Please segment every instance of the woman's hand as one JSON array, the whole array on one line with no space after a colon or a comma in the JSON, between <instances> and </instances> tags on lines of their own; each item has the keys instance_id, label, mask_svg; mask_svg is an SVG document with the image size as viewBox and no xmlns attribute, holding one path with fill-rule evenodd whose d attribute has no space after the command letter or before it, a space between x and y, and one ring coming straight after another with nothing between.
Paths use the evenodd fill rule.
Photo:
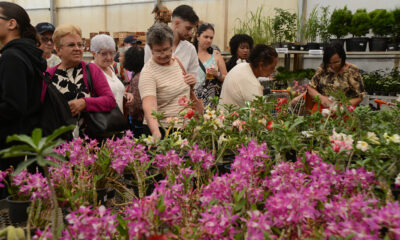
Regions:
<instances>
[{"instance_id":1,"label":"woman's hand","mask_svg":"<svg viewBox=\"0 0 400 240\"><path fill-rule=\"evenodd\" d=\"M211 74L216 78L220 77L219 76L219 73L217 68L215 67L209 67L211 68L207 68L207 72L210 74Z\"/></svg>"},{"instance_id":2,"label":"woman's hand","mask_svg":"<svg viewBox=\"0 0 400 240\"><path fill-rule=\"evenodd\" d=\"M195 76L192 74L186 74L185 73L184 78L185 83L192 87L196 84L197 80Z\"/></svg>"},{"instance_id":3,"label":"woman's hand","mask_svg":"<svg viewBox=\"0 0 400 240\"><path fill-rule=\"evenodd\" d=\"M134 97L132 93L126 92L125 91L124 96L126 99L126 105L131 106L129 105L133 105L134 101Z\"/></svg>"},{"instance_id":4,"label":"woman's hand","mask_svg":"<svg viewBox=\"0 0 400 240\"><path fill-rule=\"evenodd\" d=\"M322 105L325 107L329 107L335 102L333 101L329 98L329 97L321 95L319 95L320 100Z\"/></svg>"},{"instance_id":5,"label":"woman's hand","mask_svg":"<svg viewBox=\"0 0 400 240\"><path fill-rule=\"evenodd\" d=\"M79 99L77 99L69 101L68 103L73 117L77 115L83 111L86 107L86 103L85 99L81 98Z\"/></svg>"}]
</instances>

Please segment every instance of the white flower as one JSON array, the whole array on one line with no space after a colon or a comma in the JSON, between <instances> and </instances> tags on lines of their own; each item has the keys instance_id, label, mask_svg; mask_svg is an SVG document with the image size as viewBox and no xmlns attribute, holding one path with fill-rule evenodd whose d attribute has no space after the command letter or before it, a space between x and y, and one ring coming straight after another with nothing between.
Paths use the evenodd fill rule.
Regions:
<instances>
[{"instance_id":1,"label":"white flower","mask_svg":"<svg viewBox=\"0 0 400 240\"><path fill-rule=\"evenodd\" d=\"M400 95L397 99L397 102L400 102Z\"/></svg>"},{"instance_id":2,"label":"white flower","mask_svg":"<svg viewBox=\"0 0 400 240\"><path fill-rule=\"evenodd\" d=\"M400 143L400 135L396 134L395 134L390 137L390 141L392 141L394 143Z\"/></svg>"},{"instance_id":3,"label":"white flower","mask_svg":"<svg viewBox=\"0 0 400 240\"><path fill-rule=\"evenodd\" d=\"M329 109L323 109L322 112L321 112L324 117L327 117L331 115L331 110Z\"/></svg>"},{"instance_id":4,"label":"white flower","mask_svg":"<svg viewBox=\"0 0 400 240\"><path fill-rule=\"evenodd\" d=\"M375 133L373 132L368 132L367 135L367 140L368 140L372 143L379 145L380 144L379 139Z\"/></svg>"},{"instance_id":5,"label":"white flower","mask_svg":"<svg viewBox=\"0 0 400 240\"><path fill-rule=\"evenodd\" d=\"M216 110L211 110L211 112L208 108L206 112L204 115L204 120L207 120L205 121L210 120L216 118L215 111Z\"/></svg>"},{"instance_id":6,"label":"white flower","mask_svg":"<svg viewBox=\"0 0 400 240\"><path fill-rule=\"evenodd\" d=\"M226 139L224 132L219 138L217 142L218 142L218 145L221 145L222 143L227 141L227 137Z\"/></svg>"},{"instance_id":7,"label":"white flower","mask_svg":"<svg viewBox=\"0 0 400 240\"><path fill-rule=\"evenodd\" d=\"M301 131L302 135L306 137L307 138L309 138L313 136L313 131L302 131L302 133Z\"/></svg>"},{"instance_id":8,"label":"white flower","mask_svg":"<svg viewBox=\"0 0 400 240\"><path fill-rule=\"evenodd\" d=\"M259 123L263 125L266 125L267 123L266 119L263 118L263 119L258 120L258 124Z\"/></svg>"},{"instance_id":9,"label":"white flower","mask_svg":"<svg viewBox=\"0 0 400 240\"><path fill-rule=\"evenodd\" d=\"M148 136L148 137L143 139L143 140L146 144L147 145L152 145L154 142L154 140L152 136Z\"/></svg>"},{"instance_id":10,"label":"white flower","mask_svg":"<svg viewBox=\"0 0 400 240\"><path fill-rule=\"evenodd\" d=\"M395 180L395 184L396 186L400 186L400 173L399 173L396 178Z\"/></svg>"},{"instance_id":11,"label":"white flower","mask_svg":"<svg viewBox=\"0 0 400 240\"><path fill-rule=\"evenodd\" d=\"M363 141L358 141L356 147L358 149L364 152L368 150L369 150L369 146L367 142Z\"/></svg>"}]
</instances>

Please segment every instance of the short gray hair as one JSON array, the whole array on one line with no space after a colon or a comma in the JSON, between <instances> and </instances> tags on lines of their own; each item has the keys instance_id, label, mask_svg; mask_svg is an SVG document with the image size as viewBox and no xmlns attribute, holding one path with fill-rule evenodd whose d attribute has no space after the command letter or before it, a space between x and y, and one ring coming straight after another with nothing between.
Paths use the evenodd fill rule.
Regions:
<instances>
[{"instance_id":1,"label":"short gray hair","mask_svg":"<svg viewBox=\"0 0 400 240\"><path fill-rule=\"evenodd\" d=\"M164 23L157 23L148 29L148 30L146 38L147 43L150 47L152 50L153 45L161 45L166 42L168 42L172 45L174 37L172 29L166 24Z\"/></svg>"},{"instance_id":2,"label":"short gray hair","mask_svg":"<svg viewBox=\"0 0 400 240\"><path fill-rule=\"evenodd\" d=\"M116 50L116 46L115 42L113 38L105 34L101 34L97 35L91 39L90 48L91 51L97 53L101 52L99 51L102 50L111 50L115 51Z\"/></svg>"}]
</instances>

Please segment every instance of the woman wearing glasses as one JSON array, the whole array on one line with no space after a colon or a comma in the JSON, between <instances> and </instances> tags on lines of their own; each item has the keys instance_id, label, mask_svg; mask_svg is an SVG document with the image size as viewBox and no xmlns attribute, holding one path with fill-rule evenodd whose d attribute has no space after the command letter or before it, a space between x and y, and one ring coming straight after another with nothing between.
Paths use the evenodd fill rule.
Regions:
<instances>
[{"instance_id":1,"label":"woman wearing glasses","mask_svg":"<svg viewBox=\"0 0 400 240\"><path fill-rule=\"evenodd\" d=\"M180 66L180 59L172 57L172 45L174 36L172 30L166 24L158 23L152 26L148 31L146 40L152 52L152 56L150 60L146 62L141 72L139 80L139 87L145 119L144 122L149 129L153 138L162 138L161 130L157 120L152 114L153 111L164 112L164 118L160 121L165 124L168 118L178 117L179 112L184 108L178 104L178 100L182 97L190 98L190 88L196 84L196 79L190 78L184 79L184 71Z\"/></svg>"},{"instance_id":2,"label":"woman wearing glasses","mask_svg":"<svg viewBox=\"0 0 400 240\"><path fill-rule=\"evenodd\" d=\"M350 99L350 104L356 106L361 102L365 93L362 77L358 68L354 65L346 62L346 55L343 47L339 44L330 44L324 48L323 63L317 70L310 83L307 89L307 92L312 99L316 98L318 96L323 107L329 107L335 102L330 96L331 93L341 91Z\"/></svg>"},{"instance_id":3,"label":"woman wearing glasses","mask_svg":"<svg viewBox=\"0 0 400 240\"><path fill-rule=\"evenodd\" d=\"M77 127L74 132L75 137L84 133L83 120L80 113L84 111L91 112L110 112L116 105L116 101L104 74L95 64L89 64L89 69L92 81L94 92L90 92L88 87L87 78L86 64L82 59L84 46L81 37L81 30L78 26L72 25L62 25L57 27L53 35L53 39L58 53L61 59L61 63L47 70L51 77L53 83L64 96L68 102L72 115L77 118L78 122Z\"/></svg>"},{"instance_id":4,"label":"woman wearing glasses","mask_svg":"<svg viewBox=\"0 0 400 240\"><path fill-rule=\"evenodd\" d=\"M130 106L133 102L133 97L132 93L126 92L123 84L116 75L112 66L116 54L115 47L115 43L112 37L104 34L100 34L92 38L90 48L92 53L94 57L94 62L103 72L107 79L109 85L112 91L117 103L117 104L122 113L123 111L123 98L125 97L127 101L126 104Z\"/></svg>"},{"instance_id":5,"label":"woman wearing glasses","mask_svg":"<svg viewBox=\"0 0 400 240\"><path fill-rule=\"evenodd\" d=\"M0 61L0 150L8 147L5 140L7 136L14 134L31 134L32 129L39 126L41 105L40 98L42 87L42 75L46 68L46 62L42 57L42 51L36 47L36 29L31 25L29 16L23 8L16 4L8 2L0 2L0 42L3 47L0 51L1 56ZM15 168L22 159L0 159L0 170L5 170L12 164Z\"/></svg>"}]
</instances>

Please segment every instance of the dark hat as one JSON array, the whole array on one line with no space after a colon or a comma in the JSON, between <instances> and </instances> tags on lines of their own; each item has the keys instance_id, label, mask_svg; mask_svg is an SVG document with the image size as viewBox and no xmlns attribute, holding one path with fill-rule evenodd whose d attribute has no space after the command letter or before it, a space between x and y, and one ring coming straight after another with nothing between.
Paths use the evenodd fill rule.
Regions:
<instances>
[{"instance_id":1,"label":"dark hat","mask_svg":"<svg viewBox=\"0 0 400 240\"><path fill-rule=\"evenodd\" d=\"M137 38L132 35L130 35L126 37L123 42L126 43L135 44L135 43L139 44L143 43L139 40L137 40Z\"/></svg>"},{"instance_id":2,"label":"dark hat","mask_svg":"<svg viewBox=\"0 0 400 240\"><path fill-rule=\"evenodd\" d=\"M46 32L50 32L54 33L55 29L55 28L51 23L45 22L41 22L36 25L36 29L39 34L42 34Z\"/></svg>"}]
</instances>

